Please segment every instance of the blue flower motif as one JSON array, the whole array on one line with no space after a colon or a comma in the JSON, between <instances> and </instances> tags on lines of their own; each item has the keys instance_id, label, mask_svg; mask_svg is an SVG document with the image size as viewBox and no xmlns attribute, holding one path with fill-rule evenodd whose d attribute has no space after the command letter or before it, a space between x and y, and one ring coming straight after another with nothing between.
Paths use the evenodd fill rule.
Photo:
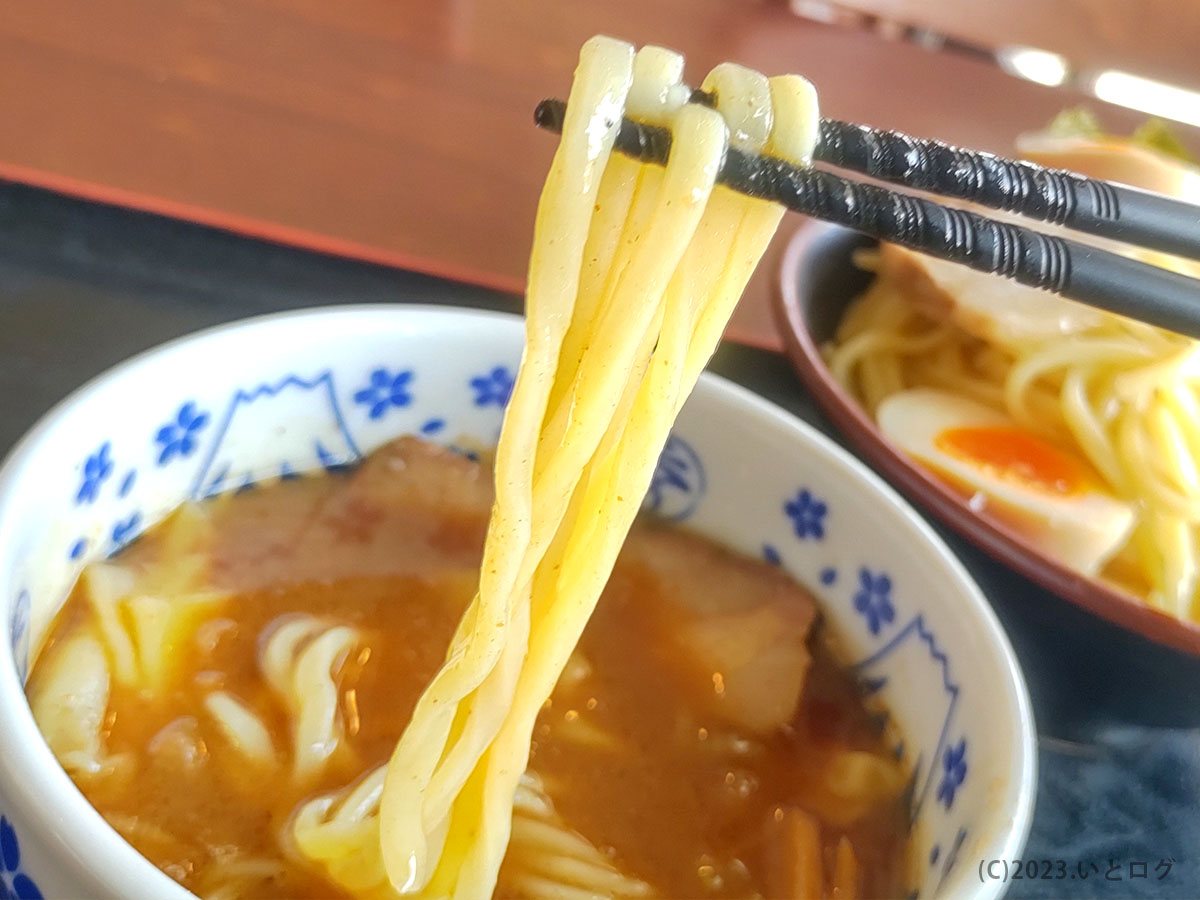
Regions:
<instances>
[{"instance_id":1,"label":"blue flower motif","mask_svg":"<svg viewBox=\"0 0 1200 900\"><path fill-rule=\"evenodd\" d=\"M137 474L136 470L130 470L123 478L118 489L118 497L124 499L130 492L135 484Z\"/></svg>"},{"instance_id":2,"label":"blue flower motif","mask_svg":"<svg viewBox=\"0 0 1200 900\"><path fill-rule=\"evenodd\" d=\"M938 788L937 797L945 806L947 810L951 809L957 790L964 781L968 770L966 759L966 742L964 737L956 746L946 748L942 762L943 776Z\"/></svg>"},{"instance_id":3,"label":"blue flower motif","mask_svg":"<svg viewBox=\"0 0 1200 900\"><path fill-rule=\"evenodd\" d=\"M29 644L28 635L31 602L29 591L21 590L17 596L13 610L11 628L11 645L19 679L23 682L27 673Z\"/></svg>"},{"instance_id":4,"label":"blue flower motif","mask_svg":"<svg viewBox=\"0 0 1200 900\"><path fill-rule=\"evenodd\" d=\"M469 385L475 392L475 405L480 406L494 405L504 408L511 397L515 382L514 376L509 369L503 366L496 366L488 373L470 379Z\"/></svg>"},{"instance_id":5,"label":"blue flower motif","mask_svg":"<svg viewBox=\"0 0 1200 900\"><path fill-rule=\"evenodd\" d=\"M792 522L795 533L802 540L813 538L820 541L825 535L824 521L828 511L827 505L805 488L800 490L795 497L784 504L784 512Z\"/></svg>"},{"instance_id":6,"label":"blue flower motif","mask_svg":"<svg viewBox=\"0 0 1200 900\"><path fill-rule=\"evenodd\" d=\"M661 505L663 493L671 488L686 493L692 490L689 478L688 462L685 458L665 451L660 458L653 474L649 491L651 505L655 507Z\"/></svg>"},{"instance_id":7,"label":"blue flower motif","mask_svg":"<svg viewBox=\"0 0 1200 900\"><path fill-rule=\"evenodd\" d=\"M0 816L0 898L17 898L17 900L42 900L43 895L31 878L20 871L20 851L18 839L14 828L5 817Z\"/></svg>"},{"instance_id":8,"label":"blue flower motif","mask_svg":"<svg viewBox=\"0 0 1200 900\"><path fill-rule=\"evenodd\" d=\"M110 477L113 471L113 462L110 456L112 442L106 441L96 451L85 460L82 480L76 496L76 504L93 502L96 498L100 487L105 480Z\"/></svg>"},{"instance_id":9,"label":"blue flower motif","mask_svg":"<svg viewBox=\"0 0 1200 900\"><path fill-rule=\"evenodd\" d=\"M198 410L194 402L188 401L181 406L174 420L161 427L156 434L155 441L161 446L157 461L160 466L164 465L176 456L183 458L190 456L197 446L197 435L207 424L210 418L208 413Z\"/></svg>"},{"instance_id":10,"label":"blue flower motif","mask_svg":"<svg viewBox=\"0 0 1200 900\"><path fill-rule=\"evenodd\" d=\"M354 394L354 402L369 407L368 415L371 420L379 419L392 407L404 407L409 405L413 399L408 387L413 378L412 370L400 371L393 375L386 368L377 368L371 373L369 384Z\"/></svg>"},{"instance_id":11,"label":"blue flower motif","mask_svg":"<svg viewBox=\"0 0 1200 900\"><path fill-rule=\"evenodd\" d=\"M29 592L23 589L18 594L14 605L12 625L11 629L13 646L17 645L24 636L29 623L30 615L31 598Z\"/></svg>"},{"instance_id":12,"label":"blue flower motif","mask_svg":"<svg viewBox=\"0 0 1200 900\"><path fill-rule=\"evenodd\" d=\"M113 527L112 532L112 539L115 545L120 546L127 542L135 533L141 521L141 517L139 512L134 512L127 519L116 522Z\"/></svg>"},{"instance_id":13,"label":"blue flower motif","mask_svg":"<svg viewBox=\"0 0 1200 900\"><path fill-rule=\"evenodd\" d=\"M883 626L894 622L895 610L891 600L892 581L885 573L874 574L864 567L859 571L859 588L853 599L855 609L864 616L871 635L878 635Z\"/></svg>"},{"instance_id":14,"label":"blue flower motif","mask_svg":"<svg viewBox=\"0 0 1200 900\"><path fill-rule=\"evenodd\" d=\"M699 457L688 443L675 435L671 435L665 444L659 458L648 489L645 502L646 507L660 516L676 521L683 521L692 515L705 495L707 486L705 471Z\"/></svg>"}]
</instances>

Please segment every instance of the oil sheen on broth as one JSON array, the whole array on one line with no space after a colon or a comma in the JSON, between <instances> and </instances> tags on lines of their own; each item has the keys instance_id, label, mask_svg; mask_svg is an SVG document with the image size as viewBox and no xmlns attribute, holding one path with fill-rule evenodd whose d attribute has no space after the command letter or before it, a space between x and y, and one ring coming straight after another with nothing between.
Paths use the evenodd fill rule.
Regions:
<instances>
[{"instance_id":1,"label":"oil sheen on broth","mask_svg":"<svg viewBox=\"0 0 1200 900\"><path fill-rule=\"evenodd\" d=\"M90 751L54 729L55 712L88 693L59 683L80 640L95 639L116 666L93 579L82 579L61 614L29 680L30 700L51 744L91 803L146 857L200 896L307 897L347 896L305 861L291 838L294 813L308 798L342 789L387 760L424 686L437 670L475 584L493 491L486 466L408 437L381 448L353 472L282 482L188 507L125 550L111 564L138 576L191 567L187 592L195 612L157 635L167 657L155 665L142 659L142 679L131 687L115 673ZM853 687L826 649L811 597L777 569L733 554L683 531L645 520L635 527L583 638L539 719L497 897L583 897L558 889L566 871L602 872L612 896L716 897L899 897L907 882L905 780ZM311 739L313 712L302 712L264 661L272 653L320 653L325 646L332 738ZM222 724L222 716L255 720L240 747ZM202 546L180 544L186 521L204 522ZM129 608L120 608L106 627L137 631ZM565 847L569 865L543 858ZM294 691L320 692L289 681Z\"/></svg>"}]
</instances>

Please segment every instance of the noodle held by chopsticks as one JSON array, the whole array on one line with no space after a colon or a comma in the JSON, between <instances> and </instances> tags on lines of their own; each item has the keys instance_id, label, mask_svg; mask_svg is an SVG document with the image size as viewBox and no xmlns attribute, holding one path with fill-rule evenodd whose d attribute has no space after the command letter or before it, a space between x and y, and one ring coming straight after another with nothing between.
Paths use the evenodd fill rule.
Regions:
<instances>
[{"instance_id":1,"label":"noodle held by chopsticks","mask_svg":"<svg viewBox=\"0 0 1200 900\"><path fill-rule=\"evenodd\" d=\"M717 96L716 110L687 102L682 57L669 51L596 37L583 46L563 133L539 206L527 295L526 348L496 453L496 493L478 592L459 625L442 668L425 691L389 763L347 793L315 799L297 815L293 834L301 851L349 889L483 900L491 895L509 839L514 794L528 761L533 724L589 619L647 489L674 420L718 342L730 315L782 214L782 208L714 186L729 141L799 162L809 161L817 132L816 92L799 77L766 78L740 66L720 65L703 84ZM616 129L625 114L672 129L672 152L665 170L611 155Z\"/></svg>"}]
</instances>

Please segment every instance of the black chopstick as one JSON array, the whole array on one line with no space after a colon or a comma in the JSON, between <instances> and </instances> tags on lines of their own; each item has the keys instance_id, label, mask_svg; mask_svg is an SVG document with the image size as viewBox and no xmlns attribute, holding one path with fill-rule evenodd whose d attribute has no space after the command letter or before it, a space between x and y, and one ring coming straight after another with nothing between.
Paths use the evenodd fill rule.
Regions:
<instances>
[{"instance_id":1,"label":"black chopstick","mask_svg":"<svg viewBox=\"0 0 1200 900\"><path fill-rule=\"evenodd\" d=\"M938 141L821 117L814 160L911 188L956 198L1063 226L1077 231L1194 259L1200 259L1200 206L1163 195L984 152L960 148ZM713 106L716 96L698 89L691 92L691 101Z\"/></svg>"},{"instance_id":2,"label":"black chopstick","mask_svg":"<svg viewBox=\"0 0 1200 900\"><path fill-rule=\"evenodd\" d=\"M717 182L748 196L771 200L797 212L842 225L880 239L1016 281L1193 337L1200 338L1200 282L1170 271L1060 237L1001 222L926 199L847 179L815 168L797 166L772 158L729 148ZM623 119L614 145L619 152L648 163L665 164L670 152L671 136L669 130ZM560 100L545 100L536 108L536 125L560 133L566 105Z\"/></svg>"},{"instance_id":3,"label":"black chopstick","mask_svg":"<svg viewBox=\"0 0 1200 900\"><path fill-rule=\"evenodd\" d=\"M1077 231L1200 260L1200 206L1174 198L1042 166L889 131L823 118L814 159L882 180L961 199L1061 225Z\"/></svg>"}]
</instances>

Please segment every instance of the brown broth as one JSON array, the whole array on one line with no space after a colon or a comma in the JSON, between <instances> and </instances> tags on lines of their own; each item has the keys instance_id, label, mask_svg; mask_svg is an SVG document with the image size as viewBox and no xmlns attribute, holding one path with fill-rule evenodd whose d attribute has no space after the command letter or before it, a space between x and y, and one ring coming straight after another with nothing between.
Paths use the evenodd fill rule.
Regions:
<instances>
[{"instance_id":1,"label":"brown broth","mask_svg":"<svg viewBox=\"0 0 1200 900\"><path fill-rule=\"evenodd\" d=\"M351 476L318 476L261 488L212 503L216 537L209 577L234 595L199 627L177 662L183 674L164 697L114 689L106 722L106 750L134 761L108 776L78 781L87 798L151 861L192 890L211 889L212 867L232 852L283 861L283 874L255 887L255 896L296 898L346 896L316 870L283 856L279 840L298 804L315 794L341 788L388 758L473 592L490 501L487 470L411 440L382 449ZM861 867L860 897L900 896L907 876L906 817L899 794L875 804L852 823L831 824L823 764L838 750L860 749L883 755L887 751L851 682L819 639L808 635L803 695L793 715L769 732L742 728L722 710L724 680L679 649L695 620L715 614L733 632L742 617L769 613L774 631L795 626L795 641L803 642L815 615L809 595L774 568L729 553L698 537L644 522L635 528L577 651L592 666L589 676L560 683L535 728L530 768L544 778L558 811L569 825L665 897L746 897L778 894L778 822L784 809L803 809L822 821L820 839L827 872L832 872L839 840L849 838ZM334 759L317 780L297 786L286 772L268 784L230 748L203 709L203 697L217 687L232 692L261 716L278 748L289 748L289 722L259 673L257 657L263 632L281 615L312 613L360 629L364 642L337 672L349 753ZM92 615L77 587L56 623L47 651ZM150 563L161 554L160 529L153 529L117 559L130 567ZM795 648L789 649L781 672L794 671ZM508 895L505 864L496 896Z\"/></svg>"}]
</instances>

